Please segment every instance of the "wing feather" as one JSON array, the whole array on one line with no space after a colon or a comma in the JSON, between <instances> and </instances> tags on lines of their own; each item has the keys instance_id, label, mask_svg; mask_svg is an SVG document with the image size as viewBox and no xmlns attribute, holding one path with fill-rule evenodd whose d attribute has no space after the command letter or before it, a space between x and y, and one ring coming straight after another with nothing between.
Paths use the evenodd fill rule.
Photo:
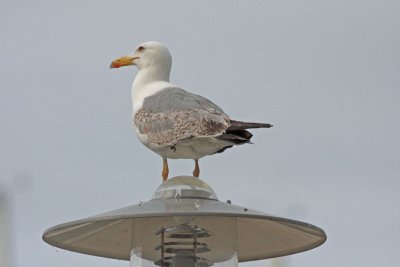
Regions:
<instances>
[{"instance_id":1,"label":"wing feather","mask_svg":"<svg viewBox=\"0 0 400 267\"><path fill-rule=\"evenodd\" d=\"M169 88L149 97L144 100L142 108L137 111L134 116L134 122L139 132L148 136L150 142L165 145L173 145L184 139L196 137L213 136L218 136L224 133L226 129L230 126L230 120L223 110L206 98L193 94L179 88Z\"/></svg>"}]
</instances>

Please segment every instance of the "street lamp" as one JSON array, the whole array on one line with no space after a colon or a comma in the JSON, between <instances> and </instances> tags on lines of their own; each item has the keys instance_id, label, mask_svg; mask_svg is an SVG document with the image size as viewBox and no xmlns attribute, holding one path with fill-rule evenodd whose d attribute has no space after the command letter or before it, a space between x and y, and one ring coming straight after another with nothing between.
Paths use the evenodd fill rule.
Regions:
<instances>
[{"instance_id":1,"label":"street lamp","mask_svg":"<svg viewBox=\"0 0 400 267\"><path fill-rule=\"evenodd\" d=\"M88 218L55 226L47 230L43 235L43 240L57 247L77 252L104 257L131 261L131 266L140 267L154 266L175 267L237 266L241 262L272 258L302 252L316 247L324 243L326 239L326 235L322 229L307 223L274 216L219 200L211 187L200 179L188 176L179 176L170 179L159 186L151 200Z\"/></svg>"}]
</instances>

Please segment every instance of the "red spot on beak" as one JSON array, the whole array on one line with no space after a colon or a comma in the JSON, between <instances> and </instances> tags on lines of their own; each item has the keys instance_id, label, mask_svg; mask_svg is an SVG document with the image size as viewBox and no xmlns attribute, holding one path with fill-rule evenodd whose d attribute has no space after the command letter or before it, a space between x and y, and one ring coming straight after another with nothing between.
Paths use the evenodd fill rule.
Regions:
<instances>
[{"instance_id":1,"label":"red spot on beak","mask_svg":"<svg viewBox=\"0 0 400 267\"><path fill-rule=\"evenodd\" d=\"M122 66L118 64L119 63L113 62L110 64L110 68L118 68Z\"/></svg>"}]
</instances>

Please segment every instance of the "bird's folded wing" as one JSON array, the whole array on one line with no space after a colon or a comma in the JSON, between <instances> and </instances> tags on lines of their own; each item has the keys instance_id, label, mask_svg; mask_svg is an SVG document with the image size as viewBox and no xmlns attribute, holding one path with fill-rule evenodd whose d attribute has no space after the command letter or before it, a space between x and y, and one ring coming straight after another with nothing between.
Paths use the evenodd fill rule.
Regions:
<instances>
[{"instance_id":1,"label":"bird's folded wing","mask_svg":"<svg viewBox=\"0 0 400 267\"><path fill-rule=\"evenodd\" d=\"M192 94L180 88L168 88L144 99L142 108L137 111L134 116L134 122L140 134L148 135L149 142L164 145L174 145L179 141L187 138L222 135L230 124L230 119L219 107L207 99L198 95Z\"/></svg>"}]
</instances>

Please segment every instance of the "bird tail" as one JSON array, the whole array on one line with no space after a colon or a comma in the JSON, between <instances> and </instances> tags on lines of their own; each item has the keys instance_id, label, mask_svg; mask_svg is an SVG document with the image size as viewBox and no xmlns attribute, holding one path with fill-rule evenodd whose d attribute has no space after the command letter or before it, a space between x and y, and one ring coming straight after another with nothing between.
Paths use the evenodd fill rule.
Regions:
<instances>
[{"instance_id":1,"label":"bird tail","mask_svg":"<svg viewBox=\"0 0 400 267\"><path fill-rule=\"evenodd\" d=\"M272 125L267 123L262 123L244 122L240 121L230 120L230 126L226 129L225 133L218 137L222 140L228 141L238 145L240 144L251 143L250 139L251 139L253 135L248 131L245 129L258 128L268 128L272 127Z\"/></svg>"},{"instance_id":2,"label":"bird tail","mask_svg":"<svg viewBox=\"0 0 400 267\"><path fill-rule=\"evenodd\" d=\"M270 128L274 125L267 123L262 123L246 122L240 121L230 120L230 125L227 130L228 131L242 130L246 129L257 128Z\"/></svg>"}]
</instances>

